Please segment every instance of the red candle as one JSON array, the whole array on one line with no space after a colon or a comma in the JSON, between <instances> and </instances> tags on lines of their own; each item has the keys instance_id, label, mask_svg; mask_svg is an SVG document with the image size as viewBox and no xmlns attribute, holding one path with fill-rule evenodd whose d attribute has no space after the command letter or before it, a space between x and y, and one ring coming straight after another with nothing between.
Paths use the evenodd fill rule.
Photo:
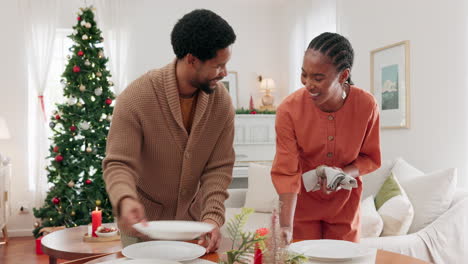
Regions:
<instances>
[{"instance_id":1,"label":"red candle","mask_svg":"<svg viewBox=\"0 0 468 264\"><path fill-rule=\"evenodd\" d=\"M97 237L96 233L95 233L98 227L101 226L102 222L102 211L98 210L97 206L96 209L96 210L92 212L92 235L93 237Z\"/></svg>"},{"instance_id":2,"label":"red candle","mask_svg":"<svg viewBox=\"0 0 468 264\"><path fill-rule=\"evenodd\" d=\"M254 264L263 264L263 257L262 250L260 248L256 247L255 249L254 256Z\"/></svg>"}]
</instances>

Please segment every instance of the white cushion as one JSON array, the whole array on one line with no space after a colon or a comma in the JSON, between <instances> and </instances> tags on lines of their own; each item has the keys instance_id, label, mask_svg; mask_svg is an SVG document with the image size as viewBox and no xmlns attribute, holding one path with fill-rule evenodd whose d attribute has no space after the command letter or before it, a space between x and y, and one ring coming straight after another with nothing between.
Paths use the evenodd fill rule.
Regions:
<instances>
[{"instance_id":1,"label":"white cushion","mask_svg":"<svg viewBox=\"0 0 468 264\"><path fill-rule=\"evenodd\" d=\"M362 199L366 198L370 196L375 196L386 179L390 173L392 168L394 165L395 161L393 160L386 160L382 162L381 167L373 172L370 173L362 176L363 186L363 192L361 197Z\"/></svg>"},{"instance_id":2,"label":"white cushion","mask_svg":"<svg viewBox=\"0 0 468 264\"><path fill-rule=\"evenodd\" d=\"M396 195L389 199L378 208L377 212L378 212L383 221L383 227L382 236L392 236L405 235L407 234L414 217L414 210L412 205L404 189L398 181L398 179L391 174L388 178L390 184L396 184L398 189L401 194ZM389 191L388 186L384 192Z\"/></svg>"},{"instance_id":3,"label":"white cushion","mask_svg":"<svg viewBox=\"0 0 468 264\"><path fill-rule=\"evenodd\" d=\"M369 196L362 201L360 210L361 218L361 238L375 237L379 237L383 229L383 222L380 216L376 210L373 196Z\"/></svg>"},{"instance_id":4,"label":"white cushion","mask_svg":"<svg viewBox=\"0 0 468 264\"><path fill-rule=\"evenodd\" d=\"M262 165L254 163L250 163L248 171L248 189L246 195L246 199L244 207L253 208L256 212L260 212L271 213L278 200L278 196L271 179L271 166Z\"/></svg>"},{"instance_id":5,"label":"white cushion","mask_svg":"<svg viewBox=\"0 0 468 264\"><path fill-rule=\"evenodd\" d=\"M401 158L397 158L393 167L391 170L395 176L396 177L397 177L400 183L412 179L416 177L423 176L425 173L419 170Z\"/></svg>"},{"instance_id":6,"label":"white cushion","mask_svg":"<svg viewBox=\"0 0 468 264\"><path fill-rule=\"evenodd\" d=\"M407 181L401 181L401 184L405 190L414 208L415 216L412 224L409 230L410 233L417 232L435 220L449 208L456 190L457 176L457 171L453 168L438 171L419 177L411 179Z\"/></svg>"}]
</instances>

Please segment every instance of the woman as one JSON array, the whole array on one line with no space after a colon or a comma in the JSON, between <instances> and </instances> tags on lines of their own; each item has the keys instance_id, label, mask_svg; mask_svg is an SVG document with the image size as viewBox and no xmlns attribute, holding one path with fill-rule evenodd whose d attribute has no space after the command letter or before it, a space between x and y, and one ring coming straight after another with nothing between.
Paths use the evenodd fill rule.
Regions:
<instances>
[{"instance_id":1,"label":"woman","mask_svg":"<svg viewBox=\"0 0 468 264\"><path fill-rule=\"evenodd\" d=\"M351 45L347 39L337 33L323 33L311 41L304 55L301 80L305 87L288 96L278 108L276 120L277 145L272 171L272 180L281 200L280 223L286 239L290 243L292 234L294 239L334 239L358 242L360 225L359 214L359 207L362 190L361 176L377 169L381 164L378 105L371 94L354 86L351 80L351 72L354 54ZM320 166L334 167L357 180L357 187L350 190L342 189L331 190L327 188L325 179L320 181L321 190L306 192L301 175Z\"/></svg>"}]
</instances>

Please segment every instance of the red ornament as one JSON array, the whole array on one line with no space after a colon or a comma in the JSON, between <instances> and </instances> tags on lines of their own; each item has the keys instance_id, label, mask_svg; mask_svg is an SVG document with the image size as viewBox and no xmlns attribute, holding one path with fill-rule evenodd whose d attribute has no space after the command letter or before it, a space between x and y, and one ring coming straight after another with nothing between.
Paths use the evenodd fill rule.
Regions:
<instances>
[{"instance_id":1,"label":"red ornament","mask_svg":"<svg viewBox=\"0 0 468 264\"><path fill-rule=\"evenodd\" d=\"M253 99L251 95L250 97L249 106L249 110L253 111L255 109Z\"/></svg>"},{"instance_id":2,"label":"red ornament","mask_svg":"<svg viewBox=\"0 0 468 264\"><path fill-rule=\"evenodd\" d=\"M74 66L73 68L73 72L77 73L81 71L80 67L78 66Z\"/></svg>"},{"instance_id":3,"label":"red ornament","mask_svg":"<svg viewBox=\"0 0 468 264\"><path fill-rule=\"evenodd\" d=\"M251 114L256 114L258 113L254 110L249 113Z\"/></svg>"},{"instance_id":4,"label":"red ornament","mask_svg":"<svg viewBox=\"0 0 468 264\"><path fill-rule=\"evenodd\" d=\"M78 21L81 21L81 17L79 15L77 18Z\"/></svg>"},{"instance_id":5,"label":"red ornament","mask_svg":"<svg viewBox=\"0 0 468 264\"><path fill-rule=\"evenodd\" d=\"M112 104L112 99L108 98L105 100L106 105L107 104L108 105Z\"/></svg>"},{"instance_id":6,"label":"red ornament","mask_svg":"<svg viewBox=\"0 0 468 264\"><path fill-rule=\"evenodd\" d=\"M60 203L60 199L58 197L54 197L52 200L53 203L57 205L58 204Z\"/></svg>"},{"instance_id":7,"label":"red ornament","mask_svg":"<svg viewBox=\"0 0 468 264\"><path fill-rule=\"evenodd\" d=\"M59 162L63 161L63 156L59 155L58 154L55 158L55 161Z\"/></svg>"},{"instance_id":8,"label":"red ornament","mask_svg":"<svg viewBox=\"0 0 468 264\"><path fill-rule=\"evenodd\" d=\"M61 118L60 115L57 114L55 117L56 120L59 120Z\"/></svg>"},{"instance_id":9,"label":"red ornament","mask_svg":"<svg viewBox=\"0 0 468 264\"><path fill-rule=\"evenodd\" d=\"M80 51L77 52L78 57L79 56L83 56L84 54L84 52L80 50Z\"/></svg>"},{"instance_id":10,"label":"red ornament","mask_svg":"<svg viewBox=\"0 0 468 264\"><path fill-rule=\"evenodd\" d=\"M92 183L93 182L89 179L88 179L84 182L88 185Z\"/></svg>"},{"instance_id":11,"label":"red ornament","mask_svg":"<svg viewBox=\"0 0 468 264\"><path fill-rule=\"evenodd\" d=\"M53 152L58 153L59 152L59 148L60 147L56 146L53 148Z\"/></svg>"},{"instance_id":12,"label":"red ornament","mask_svg":"<svg viewBox=\"0 0 468 264\"><path fill-rule=\"evenodd\" d=\"M76 131L77 127L73 125L70 127L70 129L73 133L74 132Z\"/></svg>"}]
</instances>

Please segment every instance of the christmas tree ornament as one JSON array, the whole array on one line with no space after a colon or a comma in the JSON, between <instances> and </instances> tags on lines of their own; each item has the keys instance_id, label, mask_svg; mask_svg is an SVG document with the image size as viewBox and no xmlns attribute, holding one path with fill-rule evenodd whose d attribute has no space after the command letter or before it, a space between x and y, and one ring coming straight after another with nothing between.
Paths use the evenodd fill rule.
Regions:
<instances>
[{"instance_id":1,"label":"christmas tree ornament","mask_svg":"<svg viewBox=\"0 0 468 264\"><path fill-rule=\"evenodd\" d=\"M75 29L73 32L73 35L77 35L78 33L77 29L76 31Z\"/></svg>"},{"instance_id":2,"label":"christmas tree ornament","mask_svg":"<svg viewBox=\"0 0 468 264\"><path fill-rule=\"evenodd\" d=\"M76 104L78 107L82 107L83 106L81 102L79 102Z\"/></svg>"},{"instance_id":3,"label":"christmas tree ornament","mask_svg":"<svg viewBox=\"0 0 468 264\"><path fill-rule=\"evenodd\" d=\"M108 82L109 86L113 86L115 84L111 81Z\"/></svg>"},{"instance_id":4,"label":"christmas tree ornament","mask_svg":"<svg viewBox=\"0 0 468 264\"><path fill-rule=\"evenodd\" d=\"M90 153L94 150L90 147L87 147L86 150L86 152Z\"/></svg>"},{"instance_id":5,"label":"christmas tree ornament","mask_svg":"<svg viewBox=\"0 0 468 264\"><path fill-rule=\"evenodd\" d=\"M35 229L36 228L40 226L40 222L36 221L34 224Z\"/></svg>"},{"instance_id":6,"label":"christmas tree ornament","mask_svg":"<svg viewBox=\"0 0 468 264\"><path fill-rule=\"evenodd\" d=\"M89 60L86 60L84 64L87 66L90 66L91 64Z\"/></svg>"},{"instance_id":7,"label":"christmas tree ornament","mask_svg":"<svg viewBox=\"0 0 468 264\"><path fill-rule=\"evenodd\" d=\"M79 86L79 90L82 92L84 92L86 90L86 86L82 84Z\"/></svg>"},{"instance_id":8,"label":"christmas tree ornament","mask_svg":"<svg viewBox=\"0 0 468 264\"><path fill-rule=\"evenodd\" d=\"M77 102L78 101L77 98L73 97L70 97L68 100L68 104L71 105L75 105Z\"/></svg>"},{"instance_id":9,"label":"christmas tree ornament","mask_svg":"<svg viewBox=\"0 0 468 264\"><path fill-rule=\"evenodd\" d=\"M102 95L103 91L102 87L98 87L100 88L96 88L94 92L96 96L98 96Z\"/></svg>"},{"instance_id":10,"label":"christmas tree ornament","mask_svg":"<svg viewBox=\"0 0 468 264\"><path fill-rule=\"evenodd\" d=\"M90 29L92 25L91 24L91 23L87 22L85 25L85 27L89 29L89 27Z\"/></svg>"},{"instance_id":11,"label":"christmas tree ornament","mask_svg":"<svg viewBox=\"0 0 468 264\"><path fill-rule=\"evenodd\" d=\"M82 37L83 40L88 40L88 37L85 33Z\"/></svg>"},{"instance_id":12,"label":"christmas tree ornament","mask_svg":"<svg viewBox=\"0 0 468 264\"><path fill-rule=\"evenodd\" d=\"M76 212L75 211L71 211L70 215L73 216L77 215L76 214Z\"/></svg>"},{"instance_id":13,"label":"christmas tree ornament","mask_svg":"<svg viewBox=\"0 0 468 264\"><path fill-rule=\"evenodd\" d=\"M52 203L56 204L56 205L60 203L60 199L58 197L54 197L53 199L52 197Z\"/></svg>"},{"instance_id":14,"label":"christmas tree ornament","mask_svg":"<svg viewBox=\"0 0 468 264\"><path fill-rule=\"evenodd\" d=\"M112 115L108 115L106 119L108 119L106 120L110 122L112 119Z\"/></svg>"},{"instance_id":15,"label":"christmas tree ornament","mask_svg":"<svg viewBox=\"0 0 468 264\"><path fill-rule=\"evenodd\" d=\"M55 158L55 161L60 162L64 161L63 160L63 156L59 155L58 154Z\"/></svg>"},{"instance_id":16,"label":"christmas tree ornament","mask_svg":"<svg viewBox=\"0 0 468 264\"><path fill-rule=\"evenodd\" d=\"M81 21L81 17L79 15L77 18L78 21Z\"/></svg>"},{"instance_id":17,"label":"christmas tree ornament","mask_svg":"<svg viewBox=\"0 0 468 264\"><path fill-rule=\"evenodd\" d=\"M90 127L90 123L86 121L84 121L80 123L80 128L84 130L88 130Z\"/></svg>"},{"instance_id":18,"label":"christmas tree ornament","mask_svg":"<svg viewBox=\"0 0 468 264\"><path fill-rule=\"evenodd\" d=\"M49 125L49 127L53 129L53 127L54 129L56 124L54 122L50 122Z\"/></svg>"},{"instance_id":19,"label":"christmas tree ornament","mask_svg":"<svg viewBox=\"0 0 468 264\"><path fill-rule=\"evenodd\" d=\"M88 185L89 185L93 182L89 179L88 179L84 182Z\"/></svg>"},{"instance_id":20,"label":"christmas tree ornament","mask_svg":"<svg viewBox=\"0 0 468 264\"><path fill-rule=\"evenodd\" d=\"M81 50L77 52L77 55L81 57L82 56L84 55L84 52Z\"/></svg>"},{"instance_id":21,"label":"christmas tree ornament","mask_svg":"<svg viewBox=\"0 0 468 264\"><path fill-rule=\"evenodd\" d=\"M82 20L80 24L82 25L80 26L85 26L87 22L84 20Z\"/></svg>"},{"instance_id":22,"label":"christmas tree ornament","mask_svg":"<svg viewBox=\"0 0 468 264\"><path fill-rule=\"evenodd\" d=\"M81 68L80 67L75 65L73 68L73 72L77 73L81 71Z\"/></svg>"},{"instance_id":23,"label":"christmas tree ornament","mask_svg":"<svg viewBox=\"0 0 468 264\"><path fill-rule=\"evenodd\" d=\"M96 206L100 206L102 202L100 201L102 200L96 200L95 202Z\"/></svg>"},{"instance_id":24,"label":"christmas tree ornament","mask_svg":"<svg viewBox=\"0 0 468 264\"><path fill-rule=\"evenodd\" d=\"M77 127L73 125L71 126L70 127L70 131L75 132L77 128Z\"/></svg>"},{"instance_id":25,"label":"christmas tree ornament","mask_svg":"<svg viewBox=\"0 0 468 264\"><path fill-rule=\"evenodd\" d=\"M105 102L107 105L111 105L112 103L112 99L108 98L105 100Z\"/></svg>"},{"instance_id":26,"label":"christmas tree ornament","mask_svg":"<svg viewBox=\"0 0 468 264\"><path fill-rule=\"evenodd\" d=\"M57 114L55 117L56 120L60 120L61 119L60 115Z\"/></svg>"},{"instance_id":27,"label":"christmas tree ornament","mask_svg":"<svg viewBox=\"0 0 468 264\"><path fill-rule=\"evenodd\" d=\"M100 72L96 72L96 76L98 77L102 77L102 73Z\"/></svg>"},{"instance_id":28,"label":"christmas tree ornament","mask_svg":"<svg viewBox=\"0 0 468 264\"><path fill-rule=\"evenodd\" d=\"M59 148L60 147L56 146L53 148L53 152L58 153L59 152Z\"/></svg>"},{"instance_id":29,"label":"christmas tree ornament","mask_svg":"<svg viewBox=\"0 0 468 264\"><path fill-rule=\"evenodd\" d=\"M71 58L70 55L68 55L65 57L69 60Z\"/></svg>"},{"instance_id":30,"label":"christmas tree ornament","mask_svg":"<svg viewBox=\"0 0 468 264\"><path fill-rule=\"evenodd\" d=\"M68 187L73 188L75 185L74 181L70 180L72 181L68 182L67 186L68 184Z\"/></svg>"},{"instance_id":31,"label":"christmas tree ornament","mask_svg":"<svg viewBox=\"0 0 468 264\"><path fill-rule=\"evenodd\" d=\"M101 49L101 51L99 51L98 56L99 58L103 58L104 57L104 53Z\"/></svg>"}]
</instances>

